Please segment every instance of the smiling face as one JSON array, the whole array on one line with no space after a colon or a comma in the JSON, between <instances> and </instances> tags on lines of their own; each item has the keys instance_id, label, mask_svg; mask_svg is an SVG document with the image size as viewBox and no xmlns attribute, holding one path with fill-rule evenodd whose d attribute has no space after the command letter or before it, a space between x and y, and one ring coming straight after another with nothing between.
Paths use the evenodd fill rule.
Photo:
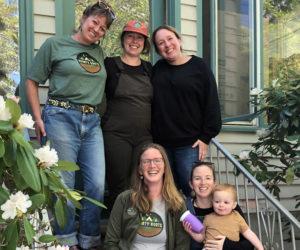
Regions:
<instances>
[{"instance_id":1,"label":"smiling face","mask_svg":"<svg viewBox=\"0 0 300 250\"><path fill-rule=\"evenodd\" d=\"M211 168L207 166L203 165L196 167L193 172L192 180L190 182L190 186L195 192L197 198L199 199L204 198L208 198L211 196L213 188L214 188L216 184L214 178L213 172Z\"/></svg>"},{"instance_id":2,"label":"smiling face","mask_svg":"<svg viewBox=\"0 0 300 250\"><path fill-rule=\"evenodd\" d=\"M92 15L88 17L83 16L81 22L81 32L78 33L81 34L79 42L86 45L90 45L96 42L102 37L103 37L107 29L107 21L105 16L93 15Z\"/></svg>"},{"instance_id":3,"label":"smiling face","mask_svg":"<svg viewBox=\"0 0 300 250\"><path fill-rule=\"evenodd\" d=\"M144 36L138 33L134 32L125 32L123 40L124 53L129 55L132 56L139 56L142 52L144 48L145 38Z\"/></svg>"},{"instance_id":4,"label":"smiling face","mask_svg":"<svg viewBox=\"0 0 300 250\"><path fill-rule=\"evenodd\" d=\"M237 203L235 200L234 196L231 192L227 191L215 191L213 195L213 206L215 213L217 213L219 215L226 215L230 214L235 207L236 207Z\"/></svg>"},{"instance_id":5,"label":"smiling face","mask_svg":"<svg viewBox=\"0 0 300 250\"><path fill-rule=\"evenodd\" d=\"M159 54L170 63L176 62L176 60L178 60L182 54L181 53L181 40L176 37L175 33L172 32L166 29L161 29L156 33L155 37L155 41Z\"/></svg>"},{"instance_id":6,"label":"smiling face","mask_svg":"<svg viewBox=\"0 0 300 250\"><path fill-rule=\"evenodd\" d=\"M148 148L141 156L139 170L139 175L143 175L145 184L149 185L155 183L163 185L164 165L164 161L160 151L154 148Z\"/></svg>"}]
</instances>

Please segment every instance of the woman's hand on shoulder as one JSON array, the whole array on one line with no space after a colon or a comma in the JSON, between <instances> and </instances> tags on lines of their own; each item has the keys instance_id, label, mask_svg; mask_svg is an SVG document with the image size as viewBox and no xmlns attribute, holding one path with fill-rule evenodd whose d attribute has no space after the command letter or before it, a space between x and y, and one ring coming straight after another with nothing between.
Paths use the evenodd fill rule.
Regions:
<instances>
[{"instance_id":1,"label":"woman's hand on shoulder","mask_svg":"<svg viewBox=\"0 0 300 250\"><path fill-rule=\"evenodd\" d=\"M199 138L193 145L192 147L195 148L195 147L199 147L199 161L204 161L206 157L208 148L208 145L200 140Z\"/></svg>"},{"instance_id":2,"label":"woman's hand on shoulder","mask_svg":"<svg viewBox=\"0 0 300 250\"><path fill-rule=\"evenodd\" d=\"M215 240L207 240L204 247L205 247L205 250L222 250L223 248L224 242L226 237L224 236L219 235L215 237Z\"/></svg>"}]
</instances>

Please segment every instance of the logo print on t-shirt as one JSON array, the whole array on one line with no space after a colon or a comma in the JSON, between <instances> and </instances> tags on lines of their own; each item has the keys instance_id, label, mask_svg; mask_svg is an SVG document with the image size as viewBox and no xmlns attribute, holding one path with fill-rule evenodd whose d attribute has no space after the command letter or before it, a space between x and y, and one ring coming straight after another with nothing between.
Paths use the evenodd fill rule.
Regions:
<instances>
[{"instance_id":1,"label":"logo print on t-shirt","mask_svg":"<svg viewBox=\"0 0 300 250\"><path fill-rule=\"evenodd\" d=\"M140 226L137 233L144 237L152 237L158 235L163 229L163 222L160 216L157 214L153 212L149 212L151 213L143 214L142 213Z\"/></svg>"},{"instance_id":2,"label":"logo print on t-shirt","mask_svg":"<svg viewBox=\"0 0 300 250\"><path fill-rule=\"evenodd\" d=\"M100 71L101 67L98 61L93 57L87 53L85 52L78 54L77 59L78 62L87 72L92 73L96 73Z\"/></svg>"}]
</instances>

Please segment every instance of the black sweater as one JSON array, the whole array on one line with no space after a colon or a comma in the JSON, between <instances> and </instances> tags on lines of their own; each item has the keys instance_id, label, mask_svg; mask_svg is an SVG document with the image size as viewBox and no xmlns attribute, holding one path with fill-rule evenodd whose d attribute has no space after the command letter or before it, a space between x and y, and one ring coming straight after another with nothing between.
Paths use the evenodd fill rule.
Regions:
<instances>
[{"instance_id":1,"label":"black sweater","mask_svg":"<svg viewBox=\"0 0 300 250\"><path fill-rule=\"evenodd\" d=\"M216 84L214 76L207 64L199 57L193 56L189 61L181 65L171 65L163 59L159 60L155 65L153 69L152 81L154 92L152 110L152 131L154 141L168 147L177 147L191 145L198 139L208 144L210 140L218 134L221 128L221 119L220 108Z\"/></svg>"}]
</instances>

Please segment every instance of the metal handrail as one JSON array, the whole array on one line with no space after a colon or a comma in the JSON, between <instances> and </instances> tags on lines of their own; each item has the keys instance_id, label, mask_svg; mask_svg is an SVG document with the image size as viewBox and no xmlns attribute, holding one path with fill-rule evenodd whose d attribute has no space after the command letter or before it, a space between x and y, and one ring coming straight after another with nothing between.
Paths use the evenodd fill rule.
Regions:
<instances>
[{"instance_id":1,"label":"metal handrail","mask_svg":"<svg viewBox=\"0 0 300 250\"><path fill-rule=\"evenodd\" d=\"M245 177L251 182L253 183L253 184L265 197L270 202L283 214L285 215L292 224L300 230L300 223L286 208L282 206L280 202L276 199L265 189L263 185L259 182L241 165L215 138L214 137L211 141L224 155Z\"/></svg>"}]
</instances>

